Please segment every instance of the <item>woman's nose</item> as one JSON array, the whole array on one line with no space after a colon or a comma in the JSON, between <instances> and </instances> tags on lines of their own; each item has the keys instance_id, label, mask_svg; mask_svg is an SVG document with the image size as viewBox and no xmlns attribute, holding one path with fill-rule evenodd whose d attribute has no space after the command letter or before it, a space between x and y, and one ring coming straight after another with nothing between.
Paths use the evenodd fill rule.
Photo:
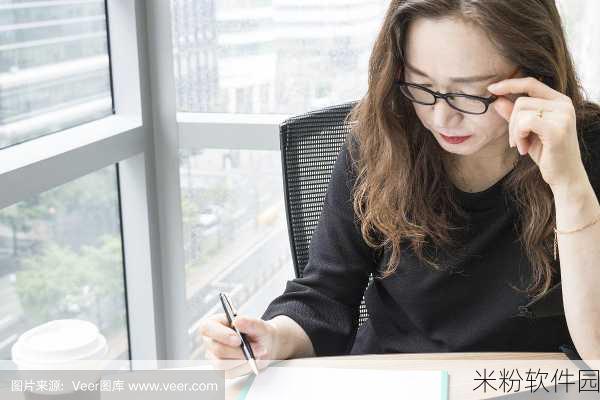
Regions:
<instances>
[{"instance_id":1,"label":"woman's nose","mask_svg":"<svg viewBox=\"0 0 600 400\"><path fill-rule=\"evenodd\" d=\"M436 103L432 105L433 119L434 126L445 127L452 126L451 123L455 120L462 118L462 113L457 110L453 108L443 99L438 99Z\"/></svg>"}]
</instances>

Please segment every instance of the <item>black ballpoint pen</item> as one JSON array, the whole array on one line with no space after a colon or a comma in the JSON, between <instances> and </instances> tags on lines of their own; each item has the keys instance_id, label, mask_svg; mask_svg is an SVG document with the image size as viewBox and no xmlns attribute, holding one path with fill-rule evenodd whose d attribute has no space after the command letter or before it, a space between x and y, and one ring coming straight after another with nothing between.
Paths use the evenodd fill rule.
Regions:
<instances>
[{"instance_id":1,"label":"black ballpoint pen","mask_svg":"<svg viewBox=\"0 0 600 400\"><path fill-rule=\"evenodd\" d=\"M241 340L241 345L242 351L245 357L249 362L252 369L256 376L258 374L258 369L256 364L254 355L250 345L247 340L245 334L241 333L236 327L232 325L233 319L237 315L226 293L219 293L220 300L222 305L229 323L230 327L237 333Z\"/></svg>"}]
</instances>

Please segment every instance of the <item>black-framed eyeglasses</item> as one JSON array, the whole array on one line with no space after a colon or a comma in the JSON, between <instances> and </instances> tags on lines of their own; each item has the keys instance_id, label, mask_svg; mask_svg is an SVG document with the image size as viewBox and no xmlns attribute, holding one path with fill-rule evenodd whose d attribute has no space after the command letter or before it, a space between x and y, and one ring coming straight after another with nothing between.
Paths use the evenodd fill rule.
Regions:
<instances>
[{"instance_id":1,"label":"black-framed eyeglasses","mask_svg":"<svg viewBox=\"0 0 600 400\"><path fill-rule=\"evenodd\" d=\"M489 97L483 97L459 93L442 93L434 91L422 85L406 82L397 80L395 83L399 88L401 93L409 100L416 103L424 105L434 105L438 98L443 99L447 102L449 106L456 110L464 113L477 115L486 113L489 107L494 101L498 99L498 96L492 95Z\"/></svg>"},{"instance_id":2,"label":"black-framed eyeglasses","mask_svg":"<svg viewBox=\"0 0 600 400\"><path fill-rule=\"evenodd\" d=\"M459 93L442 93L434 91L424 86L417 84L398 80L394 83L399 86L400 92L409 100L416 103L426 105L434 105L438 98L444 99L449 106L463 113L479 115L486 113L490 105L499 98L495 94L488 97L483 97ZM510 79L515 77L520 69L518 66L509 76L503 79Z\"/></svg>"}]
</instances>

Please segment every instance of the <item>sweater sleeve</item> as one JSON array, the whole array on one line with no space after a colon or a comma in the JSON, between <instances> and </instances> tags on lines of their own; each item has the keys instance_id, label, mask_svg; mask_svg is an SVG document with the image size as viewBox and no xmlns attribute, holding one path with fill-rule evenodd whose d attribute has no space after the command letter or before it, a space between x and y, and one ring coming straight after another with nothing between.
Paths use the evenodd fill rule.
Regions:
<instances>
[{"instance_id":1,"label":"sweater sleeve","mask_svg":"<svg viewBox=\"0 0 600 400\"><path fill-rule=\"evenodd\" d=\"M306 332L312 343L316 356L340 355L349 354L356 334L360 304L369 276L375 265L375 253L363 240L353 209L351 191L355 179L351 168L347 145L344 144L335 163L326 194L323 208L309 247L309 258L302 277L288 281L284 292L270 303L261 318L266 321L278 315L286 315L298 323Z\"/></svg>"}]
</instances>

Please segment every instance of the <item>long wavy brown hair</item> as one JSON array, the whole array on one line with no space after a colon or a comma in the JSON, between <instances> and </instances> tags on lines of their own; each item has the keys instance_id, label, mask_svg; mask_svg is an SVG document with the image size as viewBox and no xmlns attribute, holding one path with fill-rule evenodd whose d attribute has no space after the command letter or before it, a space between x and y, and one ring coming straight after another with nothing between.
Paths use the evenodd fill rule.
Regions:
<instances>
[{"instance_id":1,"label":"long wavy brown hair","mask_svg":"<svg viewBox=\"0 0 600 400\"><path fill-rule=\"evenodd\" d=\"M403 50L405 34L410 23L417 18L432 18L455 17L474 24L485 31L500 54L520 67L527 76L541 77L544 83L571 98L576 112L579 142L584 160L586 154L582 134L600 119L600 107L585 100L566 43L560 16L554 0L392 0L373 48L369 63L368 91L346 118L352 129L347 141L357 177L353 192L353 206L360 223L362 236L368 245L388 253L380 279L393 274L401 260L401 244L407 244L422 262L436 269L442 268L427 248L444 249L456 253L459 247L450 232L461 228L452 217L466 215L453 197L449 176L441 161L444 151L417 118L412 104L400 94L394 84L395 77L404 65ZM532 297L541 296L551 287L560 270L553 258L553 228L556 224L552 191L544 181L536 164L528 157L521 157L503 184L503 188L515 202L519 217L516 227L521 245L531 264L532 281L524 290Z\"/></svg>"}]
</instances>

